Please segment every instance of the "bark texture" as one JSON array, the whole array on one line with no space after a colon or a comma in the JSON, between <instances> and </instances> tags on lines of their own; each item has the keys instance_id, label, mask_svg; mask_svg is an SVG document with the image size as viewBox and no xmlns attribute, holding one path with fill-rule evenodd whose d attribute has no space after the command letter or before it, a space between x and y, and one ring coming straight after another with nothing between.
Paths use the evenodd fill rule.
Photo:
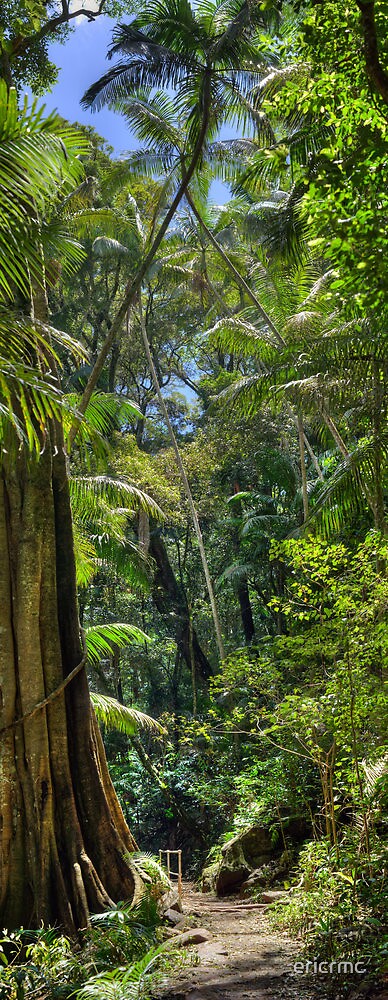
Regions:
<instances>
[{"instance_id":1,"label":"bark texture","mask_svg":"<svg viewBox=\"0 0 388 1000\"><path fill-rule=\"evenodd\" d=\"M367 0L367 2L362 2L362 0L356 0L357 6L360 12L361 18L361 27L363 35L365 62L368 75L371 82L386 104L388 104L388 74L381 62L379 48L379 42L375 14L375 5L374 0ZM381 33L383 40L383 30Z\"/></svg>"},{"instance_id":2,"label":"bark texture","mask_svg":"<svg viewBox=\"0 0 388 1000\"><path fill-rule=\"evenodd\" d=\"M61 427L52 428L39 459L27 458L23 452L1 468L0 481L0 925L9 928L57 923L69 934L88 924L90 912L104 909L116 900L133 897L133 880L122 854L137 848L126 824L109 776L102 741L91 707L85 670L81 670L60 694L36 714L27 717L37 704L49 696L81 661L83 655L79 628L69 493Z\"/></svg>"}]
</instances>

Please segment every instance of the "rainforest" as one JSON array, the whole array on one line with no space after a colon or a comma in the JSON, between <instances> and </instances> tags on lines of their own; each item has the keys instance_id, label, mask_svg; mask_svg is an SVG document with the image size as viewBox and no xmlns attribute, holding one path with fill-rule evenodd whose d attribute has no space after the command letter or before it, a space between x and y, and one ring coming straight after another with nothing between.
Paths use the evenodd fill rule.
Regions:
<instances>
[{"instance_id":1,"label":"rainforest","mask_svg":"<svg viewBox=\"0 0 388 1000\"><path fill-rule=\"evenodd\" d=\"M388 407L388 12L385 0L225 0L5 0L0 6L0 936L0 1000L274 1000L386 998L387 803ZM88 41L97 23L104 26L108 62L93 59L87 89L79 87L75 120L44 106L78 31ZM106 110L128 138L125 154L103 134Z\"/></svg>"}]
</instances>

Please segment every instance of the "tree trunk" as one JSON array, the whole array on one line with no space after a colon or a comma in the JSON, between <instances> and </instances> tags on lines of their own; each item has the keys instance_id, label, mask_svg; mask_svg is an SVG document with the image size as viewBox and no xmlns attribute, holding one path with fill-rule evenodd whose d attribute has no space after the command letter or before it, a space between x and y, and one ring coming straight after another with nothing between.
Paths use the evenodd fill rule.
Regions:
<instances>
[{"instance_id":1,"label":"tree trunk","mask_svg":"<svg viewBox=\"0 0 388 1000\"><path fill-rule=\"evenodd\" d=\"M382 448L382 424L384 427L386 417L384 403L384 383L383 374L380 368L379 362L375 360L373 366L373 414L372 418L373 428L373 452L374 480L373 489L371 493L373 501L373 508L375 528L385 535L387 527L386 523L383 480L384 458Z\"/></svg>"},{"instance_id":2,"label":"tree trunk","mask_svg":"<svg viewBox=\"0 0 388 1000\"><path fill-rule=\"evenodd\" d=\"M215 635L220 659L222 661L225 657L224 643L216 598L204 545L202 533L196 508L176 437L171 423L152 355L143 313L140 292L139 299L139 316L143 342L147 359L150 369L160 409L166 423L177 466L186 496L197 540L213 619Z\"/></svg>"},{"instance_id":3,"label":"tree trunk","mask_svg":"<svg viewBox=\"0 0 388 1000\"><path fill-rule=\"evenodd\" d=\"M246 645L251 645L255 635L255 630L247 576L245 573L239 579L234 588L239 603L241 619ZM232 533L232 539L233 549L238 562L240 552L240 534L236 526ZM241 501L235 503L235 510L238 517L242 518L243 510ZM239 493L241 488L239 482L235 480L233 488L235 495Z\"/></svg>"},{"instance_id":4,"label":"tree trunk","mask_svg":"<svg viewBox=\"0 0 388 1000\"><path fill-rule=\"evenodd\" d=\"M1 647L0 714L0 926L10 927L58 924L69 934L88 924L90 911L100 911L119 899L133 897L133 880L122 853L136 849L110 780L101 738L91 707L85 670L81 670L65 688L62 682L82 660L77 604L70 501L61 426L56 424L46 436L44 450L38 460L21 452L4 462L0 474L0 631ZM32 715L34 708L62 685L58 695Z\"/></svg>"},{"instance_id":5,"label":"tree trunk","mask_svg":"<svg viewBox=\"0 0 388 1000\"><path fill-rule=\"evenodd\" d=\"M244 579L240 581L236 589L240 610L241 618L246 645L250 645L255 637L255 629L249 592L248 582L246 576Z\"/></svg>"},{"instance_id":6,"label":"tree trunk","mask_svg":"<svg viewBox=\"0 0 388 1000\"><path fill-rule=\"evenodd\" d=\"M213 675L212 667L201 647L195 630L190 623L190 613L186 596L183 590L179 587L169 559L166 547L159 532L153 531L150 536L149 552L156 564L156 570L153 589L153 600L160 614L168 614L170 619L172 609L176 615L175 636L178 648L182 655L191 674L193 657L197 675L207 680Z\"/></svg>"},{"instance_id":7,"label":"tree trunk","mask_svg":"<svg viewBox=\"0 0 388 1000\"><path fill-rule=\"evenodd\" d=\"M303 421L302 415L299 412L297 418L300 463L302 489L303 509L303 522L307 521L309 514L308 492L307 485L307 479L305 459L305 441Z\"/></svg>"}]
</instances>

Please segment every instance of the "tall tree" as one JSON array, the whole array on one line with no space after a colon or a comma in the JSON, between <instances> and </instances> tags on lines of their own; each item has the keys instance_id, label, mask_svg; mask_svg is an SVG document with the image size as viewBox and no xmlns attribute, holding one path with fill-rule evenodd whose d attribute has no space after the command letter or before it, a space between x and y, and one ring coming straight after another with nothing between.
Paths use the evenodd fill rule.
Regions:
<instances>
[{"instance_id":1,"label":"tall tree","mask_svg":"<svg viewBox=\"0 0 388 1000\"><path fill-rule=\"evenodd\" d=\"M0 109L0 346L0 410L1 422L0 517L1 553L0 588L1 681L0 696L1 783L0 788L0 911L2 924L9 927L59 923L70 933L88 924L90 910L105 908L113 900L132 896L133 880L123 855L135 847L109 777L102 741L92 712L85 669L86 651L78 618L71 512L58 371L59 357L52 344L55 335L63 352L70 339L48 328L46 292L50 260L57 254L79 258L79 251L66 241L54 223L46 221L48 210L59 194L64 198L81 178L78 154L84 150L77 135L53 117L45 121L36 107L18 116L15 93L2 82Z\"/></svg>"}]
</instances>

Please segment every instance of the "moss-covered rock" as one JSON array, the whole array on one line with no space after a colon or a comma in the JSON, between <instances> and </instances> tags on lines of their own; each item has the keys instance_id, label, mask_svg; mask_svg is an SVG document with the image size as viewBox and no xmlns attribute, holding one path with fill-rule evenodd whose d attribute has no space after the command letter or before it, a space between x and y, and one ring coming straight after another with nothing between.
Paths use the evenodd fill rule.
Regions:
<instances>
[{"instance_id":1,"label":"moss-covered rock","mask_svg":"<svg viewBox=\"0 0 388 1000\"><path fill-rule=\"evenodd\" d=\"M284 852L284 843L280 833L280 827L271 831L265 826L252 826L229 840L221 847L221 859L206 867L202 877L202 892L215 891L219 896L239 890L243 883L249 881L255 872L258 884L272 884L287 873L287 867L283 859L288 852ZM303 830L300 821L289 821L285 832L296 842L303 838ZM265 868L276 860L280 868L274 867L272 876L272 869ZM253 884L248 886L248 890L253 888Z\"/></svg>"},{"instance_id":2,"label":"moss-covered rock","mask_svg":"<svg viewBox=\"0 0 388 1000\"><path fill-rule=\"evenodd\" d=\"M215 891L215 886L216 880L220 867L220 862L215 862L203 869L202 873L201 886L202 892L206 893L207 892Z\"/></svg>"}]
</instances>

